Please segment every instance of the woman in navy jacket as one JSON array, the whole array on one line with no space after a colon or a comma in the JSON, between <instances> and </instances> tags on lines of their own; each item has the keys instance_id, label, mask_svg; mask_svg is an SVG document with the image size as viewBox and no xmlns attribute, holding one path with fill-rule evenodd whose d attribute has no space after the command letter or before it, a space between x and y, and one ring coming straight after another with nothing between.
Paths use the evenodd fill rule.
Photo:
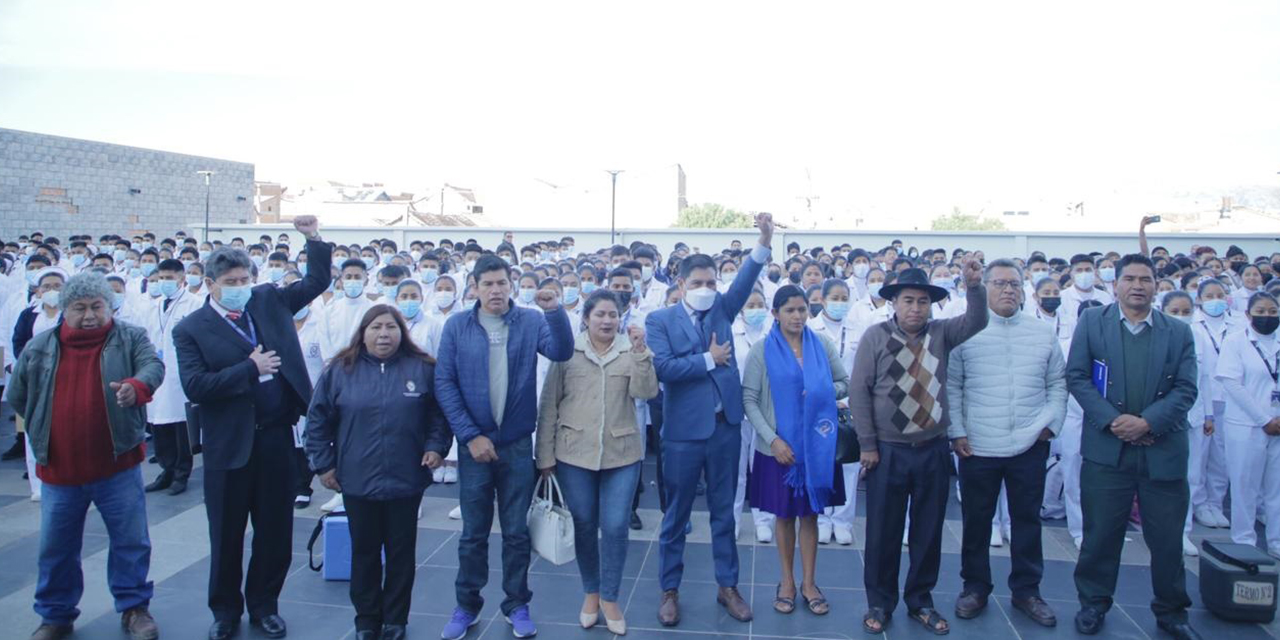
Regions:
<instances>
[{"instance_id":1,"label":"woman in navy jacket","mask_svg":"<svg viewBox=\"0 0 1280 640\"><path fill-rule=\"evenodd\" d=\"M404 639L415 567L416 515L422 494L450 446L451 437L434 393L434 366L409 337L404 320L395 308L381 303L366 311L349 345L334 357L317 381L307 417L307 451L310 462L326 487L343 493L352 542L351 600L356 611L355 624L359 640L395 640ZM382 574L384 549L386 560L385 582Z\"/></svg>"}]
</instances>

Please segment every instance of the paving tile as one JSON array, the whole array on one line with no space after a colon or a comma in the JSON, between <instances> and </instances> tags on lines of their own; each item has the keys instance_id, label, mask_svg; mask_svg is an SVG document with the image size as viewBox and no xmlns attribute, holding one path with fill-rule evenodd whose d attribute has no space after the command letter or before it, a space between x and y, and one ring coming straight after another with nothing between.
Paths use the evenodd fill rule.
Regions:
<instances>
[{"instance_id":1,"label":"paving tile","mask_svg":"<svg viewBox=\"0 0 1280 640\"><path fill-rule=\"evenodd\" d=\"M1205 638L1227 638L1244 640L1251 639L1267 639L1273 636L1260 624L1227 621L1204 609L1189 610L1188 618L1191 625ZM1166 635L1156 627L1156 619L1149 607L1124 605L1122 610L1153 638Z\"/></svg>"},{"instance_id":2,"label":"paving tile","mask_svg":"<svg viewBox=\"0 0 1280 640\"><path fill-rule=\"evenodd\" d=\"M725 633L732 634L738 633L746 635L749 631L748 625L731 618L716 601L717 586L713 583L686 583L680 589L681 619L678 628L682 630ZM658 581L642 578L637 580L634 595L626 611L629 623L657 627L657 613L661 598L661 593ZM744 598L751 598L750 592L743 592ZM755 609L757 604L747 601Z\"/></svg>"}]
</instances>

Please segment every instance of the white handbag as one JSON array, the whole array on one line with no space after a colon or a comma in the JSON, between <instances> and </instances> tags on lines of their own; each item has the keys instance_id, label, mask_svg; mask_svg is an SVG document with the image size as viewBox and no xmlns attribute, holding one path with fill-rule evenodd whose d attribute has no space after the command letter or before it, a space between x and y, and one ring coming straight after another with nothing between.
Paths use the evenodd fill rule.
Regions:
<instances>
[{"instance_id":1,"label":"white handbag","mask_svg":"<svg viewBox=\"0 0 1280 640\"><path fill-rule=\"evenodd\" d=\"M563 494L554 475L541 476L537 482L527 521L533 550L548 561L556 565L561 565L573 561L576 556L574 541L574 526L571 514L565 506L556 506L555 495L559 494L560 504L564 504Z\"/></svg>"}]
</instances>

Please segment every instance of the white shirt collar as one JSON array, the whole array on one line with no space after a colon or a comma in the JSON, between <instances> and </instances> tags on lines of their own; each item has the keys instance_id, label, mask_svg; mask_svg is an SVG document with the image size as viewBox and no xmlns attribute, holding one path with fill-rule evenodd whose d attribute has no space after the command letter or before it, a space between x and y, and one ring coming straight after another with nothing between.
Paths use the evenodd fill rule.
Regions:
<instances>
[{"instance_id":1,"label":"white shirt collar","mask_svg":"<svg viewBox=\"0 0 1280 640\"><path fill-rule=\"evenodd\" d=\"M1154 310L1149 310L1146 316L1137 322L1131 322L1121 311L1121 318L1124 325L1132 334L1136 335L1142 331L1143 326L1153 327L1152 317L1153 317Z\"/></svg>"}]
</instances>

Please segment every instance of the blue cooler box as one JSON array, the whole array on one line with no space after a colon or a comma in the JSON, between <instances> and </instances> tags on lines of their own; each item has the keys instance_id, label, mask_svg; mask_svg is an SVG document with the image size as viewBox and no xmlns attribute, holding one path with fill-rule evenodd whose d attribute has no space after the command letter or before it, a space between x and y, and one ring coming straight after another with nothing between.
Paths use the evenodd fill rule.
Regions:
<instances>
[{"instance_id":1,"label":"blue cooler box","mask_svg":"<svg viewBox=\"0 0 1280 640\"><path fill-rule=\"evenodd\" d=\"M323 580L338 581L349 581L351 577L351 567L352 551L348 520L344 513L337 512L324 518L323 523L323 549L324 555L322 571Z\"/></svg>"},{"instance_id":2,"label":"blue cooler box","mask_svg":"<svg viewBox=\"0 0 1280 640\"><path fill-rule=\"evenodd\" d=\"M1217 616L1227 620L1239 622L1269 623L1273 620L1276 610L1276 591L1279 574L1276 560L1254 546L1205 540L1202 544L1199 566L1200 591L1205 607Z\"/></svg>"}]
</instances>

